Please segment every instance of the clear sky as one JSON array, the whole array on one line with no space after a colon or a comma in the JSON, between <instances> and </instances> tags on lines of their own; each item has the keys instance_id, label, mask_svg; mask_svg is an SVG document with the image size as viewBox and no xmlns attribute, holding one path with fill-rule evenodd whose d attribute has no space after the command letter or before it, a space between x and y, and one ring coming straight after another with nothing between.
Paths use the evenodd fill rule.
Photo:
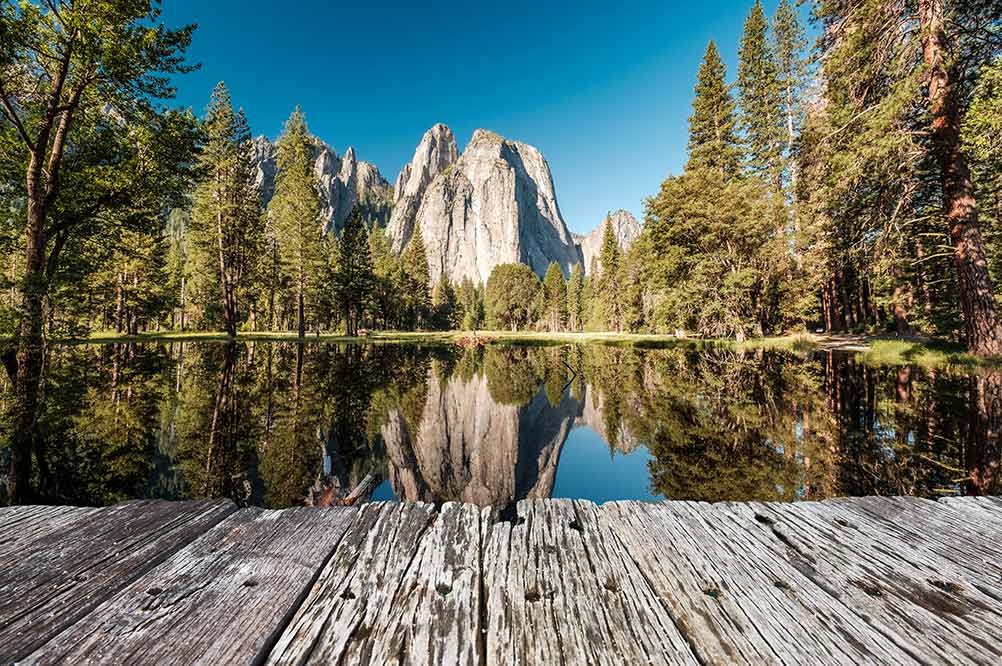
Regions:
<instances>
[{"instance_id":1,"label":"clear sky","mask_svg":"<svg viewBox=\"0 0 1002 666\"><path fill-rule=\"evenodd\" d=\"M163 0L164 17L168 24L198 23L189 57L202 68L178 80L178 102L202 114L214 83L225 81L237 105L244 107L254 133L275 137L297 103L303 107L312 131L342 154L353 145L359 158L374 163L391 183L411 156L424 131L438 121L452 127L461 151L478 126L539 147L551 166L561 211L571 230L585 232L597 226L608 211L623 207L642 219L643 202L669 173L678 173L685 160L687 121L697 69L708 40L715 39L733 78L739 36L752 0L609 1L389 2L311 0ZM779 0L763 0L770 16Z\"/></svg>"}]
</instances>

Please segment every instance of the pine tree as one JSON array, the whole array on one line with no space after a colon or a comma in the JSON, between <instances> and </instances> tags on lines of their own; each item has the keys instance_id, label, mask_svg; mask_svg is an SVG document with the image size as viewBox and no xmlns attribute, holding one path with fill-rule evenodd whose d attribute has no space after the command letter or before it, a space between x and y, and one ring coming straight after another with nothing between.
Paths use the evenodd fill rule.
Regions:
<instances>
[{"instance_id":1,"label":"pine tree","mask_svg":"<svg viewBox=\"0 0 1002 666\"><path fill-rule=\"evenodd\" d=\"M644 326L643 300L642 265L640 252L640 244L634 243L630 250L623 253L620 270L619 281L621 288L622 329L631 332L637 332Z\"/></svg>"},{"instance_id":2,"label":"pine tree","mask_svg":"<svg viewBox=\"0 0 1002 666\"><path fill-rule=\"evenodd\" d=\"M807 44L804 30L796 10L788 0L780 0L773 18L773 30L777 71L777 80L785 132L784 172L789 184L790 199L796 202L797 192L797 172L794 158L795 144L802 125L804 110L802 100L807 78L807 62L804 54ZM794 220L796 225L798 219L796 210L794 207Z\"/></svg>"},{"instance_id":3,"label":"pine tree","mask_svg":"<svg viewBox=\"0 0 1002 666\"><path fill-rule=\"evenodd\" d=\"M746 21L740 45L737 83L738 97L742 113L742 123L747 150L746 154L750 171L772 185L774 191L780 191L782 183L781 140L781 108L776 59L768 38L768 24L760 0L756 1Z\"/></svg>"},{"instance_id":4,"label":"pine tree","mask_svg":"<svg viewBox=\"0 0 1002 666\"><path fill-rule=\"evenodd\" d=\"M544 318L551 331L559 331L563 329L567 316L567 289L562 270L557 262L553 261L549 265L543 281L544 299Z\"/></svg>"},{"instance_id":5,"label":"pine tree","mask_svg":"<svg viewBox=\"0 0 1002 666\"><path fill-rule=\"evenodd\" d=\"M374 276L367 229L361 211L356 207L351 212L343 230L338 249L333 282L335 297L342 310L347 336L355 336L373 295Z\"/></svg>"},{"instance_id":6,"label":"pine tree","mask_svg":"<svg viewBox=\"0 0 1002 666\"><path fill-rule=\"evenodd\" d=\"M370 251L372 259L374 277L373 294L373 316L381 322L383 328L389 328L390 322L399 320L398 308L401 296L397 284L400 271L399 264L399 259L392 249L391 243L384 230L374 227L369 234Z\"/></svg>"},{"instance_id":7,"label":"pine tree","mask_svg":"<svg viewBox=\"0 0 1002 666\"><path fill-rule=\"evenodd\" d=\"M716 170L724 177L736 176L740 171L742 159L740 145L736 134L737 120L734 101L731 96L729 87L725 82L726 68L720 57L715 45L711 40L708 46L697 76L692 114L689 119L689 157L685 171L703 168Z\"/></svg>"},{"instance_id":8,"label":"pine tree","mask_svg":"<svg viewBox=\"0 0 1002 666\"><path fill-rule=\"evenodd\" d=\"M204 176L194 193L190 236L198 248L197 256L203 264L197 269L206 276L213 276L220 294L224 324L228 335L235 336L242 315L241 296L261 245L263 231L257 194L253 187L253 174L250 161L250 132L242 112L235 112L227 88L221 83L214 89L204 123L206 138L199 160Z\"/></svg>"},{"instance_id":9,"label":"pine tree","mask_svg":"<svg viewBox=\"0 0 1002 666\"><path fill-rule=\"evenodd\" d=\"M622 251L609 218L607 218L604 225L603 238L600 255L600 265L597 277L598 282L595 296L600 304L604 329L618 332L621 331L623 323L621 271Z\"/></svg>"},{"instance_id":10,"label":"pine tree","mask_svg":"<svg viewBox=\"0 0 1002 666\"><path fill-rule=\"evenodd\" d=\"M407 316L409 328L418 328L426 322L429 310L430 275L425 247L422 235L419 228L412 236L402 256L401 264L402 270L402 287L401 292Z\"/></svg>"},{"instance_id":11,"label":"pine tree","mask_svg":"<svg viewBox=\"0 0 1002 666\"><path fill-rule=\"evenodd\" d=\"M486 285L484 302L487 315L488 325L494 328L515 331L525 329L535 321L537 313L536 307L542 284L533 270L525 264L517 264L500 264L493 269Z\"/></svg>"},{"instance_id":12,"label":"pine tree","mask_svg":"<svg viewBox=\"0 0 1002 666\"><path fill-rule=\"evenodd\" d=\"M456 315L458 310L456 293L447 275L443 275L433 289L431 303L434 314L435 326L441 330L452 330L457 326Z\"/></svg>"},{"instance_id":13,"label":"pine tree","mask_svg":"<svg viewBox=\"0 0 1002 666\"><path fill-rule=\"evenodd\" d=\"M1002 329L988 265L989 250L982 233L978 200L981 195L971 178L966 153L960 146L960 132L979 72L998 57L998 3L924 0L914 3L890 3L885 0L820 0L814 11L821 25L820 70L824 77L824 98L809 117L814 138L802 159L801 178L811 177L810 185L800 185L818 237L831 240L824 262L823 307L826 324L841 329L892 322L905 333L916 325L932 333L952 334L962 322L969 351L988 356L1002 351ZM939 252L934 244L947 233L953 252ZM951 268L956 280L941 279Z\"/></svg>"},{"instance_id":14,"label":"pine tree","mask_svg":"<svg viewBox=\"0 0 1002 666\"><path fill-rule=\"evenodd\" d=\"M583 327L584 308L583 307L584 275L582 267L580 263L575 263L571 270L571 273L567 288L567 300L568 328L572 331L580 331Z\"/></svg>"},{"instance_id":15,"label":"pine tree","mask_svg":"<svg viewBox=\"0 0 1002 666\"><path fill-rule=\"evenodd\" d=\"M294 292L298 335L303 338L306 329L307 303L314 301L323 264L321 242L322 226L320 218L320 206L312 155L312 140L303 114L298 106L286 123L283 134L276 143L278 153L275 192L268 208L268 213L273 223L282 272L289 281Z\"/></svg>"},{"instance_id":16,"label":"pine tree","mask_svg":"<svg viewBox=\"0 0 1002 666\"><path fill-rule=\"evenodd\" d=\"M459 286L458 298L462 315L462 327L466 330L475 330L481 327L484 321L484 310L482 288L475 285L469 277L464 277Z\"/></svg>"}]
</instances>

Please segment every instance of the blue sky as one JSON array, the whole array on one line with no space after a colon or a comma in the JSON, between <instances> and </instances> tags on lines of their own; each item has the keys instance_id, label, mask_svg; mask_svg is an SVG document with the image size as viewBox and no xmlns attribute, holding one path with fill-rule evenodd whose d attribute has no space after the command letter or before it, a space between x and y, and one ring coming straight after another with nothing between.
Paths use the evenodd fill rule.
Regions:
<instances>
[{"instance_id":1,"label":"blue sky","mask_svg":"<svg viewBox=\"0 0 1002 666\"><path fill-rule=\"evenodd\" d=\"M360 158L375 163L391 184L427 128L439 121L452 127L461 151L477 126L538 146L550 164L561 210L571 230L585 232L597 226L608 211L623 207L642 218L643 202L669 173L678 173L685 160L686 126L697 68L709 39L716 40L733 79L738 39L752 0L715 0L680 2L637 0L614 3L589 0L486 3L474 2L336 2L317 0L163 0L164 17L170 26L193 22L199 24L189 56L201 69L178 80L178 102L202 114L214 83L225 80L237 104L245 109L254 133L275 137L297 103L303 107L312 131L342 153L352 145ZM764 0L770 16L778 0Z\"/></svg>"}]
</instances>

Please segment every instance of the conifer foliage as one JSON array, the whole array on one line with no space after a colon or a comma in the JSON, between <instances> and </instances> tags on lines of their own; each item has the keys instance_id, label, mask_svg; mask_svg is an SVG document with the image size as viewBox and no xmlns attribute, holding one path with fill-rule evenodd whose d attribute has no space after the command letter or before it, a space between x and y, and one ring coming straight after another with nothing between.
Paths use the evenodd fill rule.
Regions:
<instances>
[{"instance_id":1,"label":"conifer foliage","mask_svg":"<svg viewBox=\"0 0 1002 666\"><path fill-rule=\"evenodd\" d=\"M349 216L344 228L342 237L337 246L337 256L334 269L333 286L336 301L342 309L346 335L352 336L357 335L362 321L371 304L375 283L368 233L361 211L356 207Z\"/></svg>"},{"instance_id":2,"label":"conifer foliage","mask_svg":"<svg viewBox=\"0 0 1002 666\"><path fill-rule=\"evenodd\" d=\"M550 263L543 281L544 299L544 319L549 331L560 331L564 329L567 316L567 287L562 270L556 261Z\"/></svg>"},{"instance_id":3,"label":"conifer foliage","mask_svg":"<svg viewBox=\"0 0 1002 666\"><path fill-rule=\"evenodd\" d=\"M740 44L737 77L737 85L749 170L753 174L771 183L778 191L782 185L781 136L781 119L778 70L774 50L768 36L768 21L763 10L760 0L756 0L746 21Z\"/></svg>"},{"instance_id":4,"label":"conifer foliage","mask_svg":"<svg viewBox=\"0 0 1002 666\"><path fill-rule=\"evenodd\" d=\"M229 93L221 82L213 92L203 124L206 136L199 158L203 178L194 191L191 221L191 240L197 252L195 261L201 265L197 273L205 279L203 294L218 293L222 322L228 334L234 337L247 311L246 297L251 275L261 246L263 229L250 161L250 132L243 113L234 110Z\"/></svg>"},{"instance_id":5,"label":"conifer foliage","mask_svg":"<svg viewBox=\"0 0 1002 666\"><path fill-rule=\"evenodd\" d=\"M722 177L734 176L741 171L741 156L740 143L737 136L738 123L735 104L726 81L726 68L713 41L710 41L698 72L692 114L689 119L689 157L685 170L710 169L718 171Z\"/></svg>"},{"instance_id":6,"label":"conifer foliage","mask_svg":"<svg viewBox=\"0 0 1002 666\"><path fill-rule=\"evenodd\" d=\"M277 245L281 274L291 293L296 314L297 330L300 337L305 336L308 304L315 313L323 263L322 228L316 178L313 170L312 141L303 112L297 107L286 123L284 131L277 144L278 158L275 192L268 209Z\"/></svg>"}]
</instances>

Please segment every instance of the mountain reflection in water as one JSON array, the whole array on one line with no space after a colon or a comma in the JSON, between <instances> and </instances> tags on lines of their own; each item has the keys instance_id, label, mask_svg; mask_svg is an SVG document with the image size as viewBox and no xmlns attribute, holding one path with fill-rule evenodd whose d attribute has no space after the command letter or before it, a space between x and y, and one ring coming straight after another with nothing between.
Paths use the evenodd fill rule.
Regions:
<instances>
[{"instance_id":1,"label":"mountain reflection in water","mask_svg":"<svg viewBox=\"0 0 1002 666\"><path fill-rule=\"evenodd\" d=\"M340 345L255 342L228 344L191 342L75 346L53 349L47 361L41 429L45 443L34 451L31 501L98 505L136 498L228 497L242 505L339 504L366 478L363 497L376 486L398 498L434 502L456 500L503 507L521 498L560 495L589 499L649 498L787 501L847 495L902 494L925 496L997 493L1002 375L997 371L865 366L846 354L824 353L805 359L779 352L716 350L637 350L598 346L556 347L427 348L405 345ZM574 445L575 437L593 433L607 443L599 458L573 461L557 483L562 458L596 455L596 446ZM10 453L0 445L0 470L6 469Z\"/></svg>"}]
</instances>

